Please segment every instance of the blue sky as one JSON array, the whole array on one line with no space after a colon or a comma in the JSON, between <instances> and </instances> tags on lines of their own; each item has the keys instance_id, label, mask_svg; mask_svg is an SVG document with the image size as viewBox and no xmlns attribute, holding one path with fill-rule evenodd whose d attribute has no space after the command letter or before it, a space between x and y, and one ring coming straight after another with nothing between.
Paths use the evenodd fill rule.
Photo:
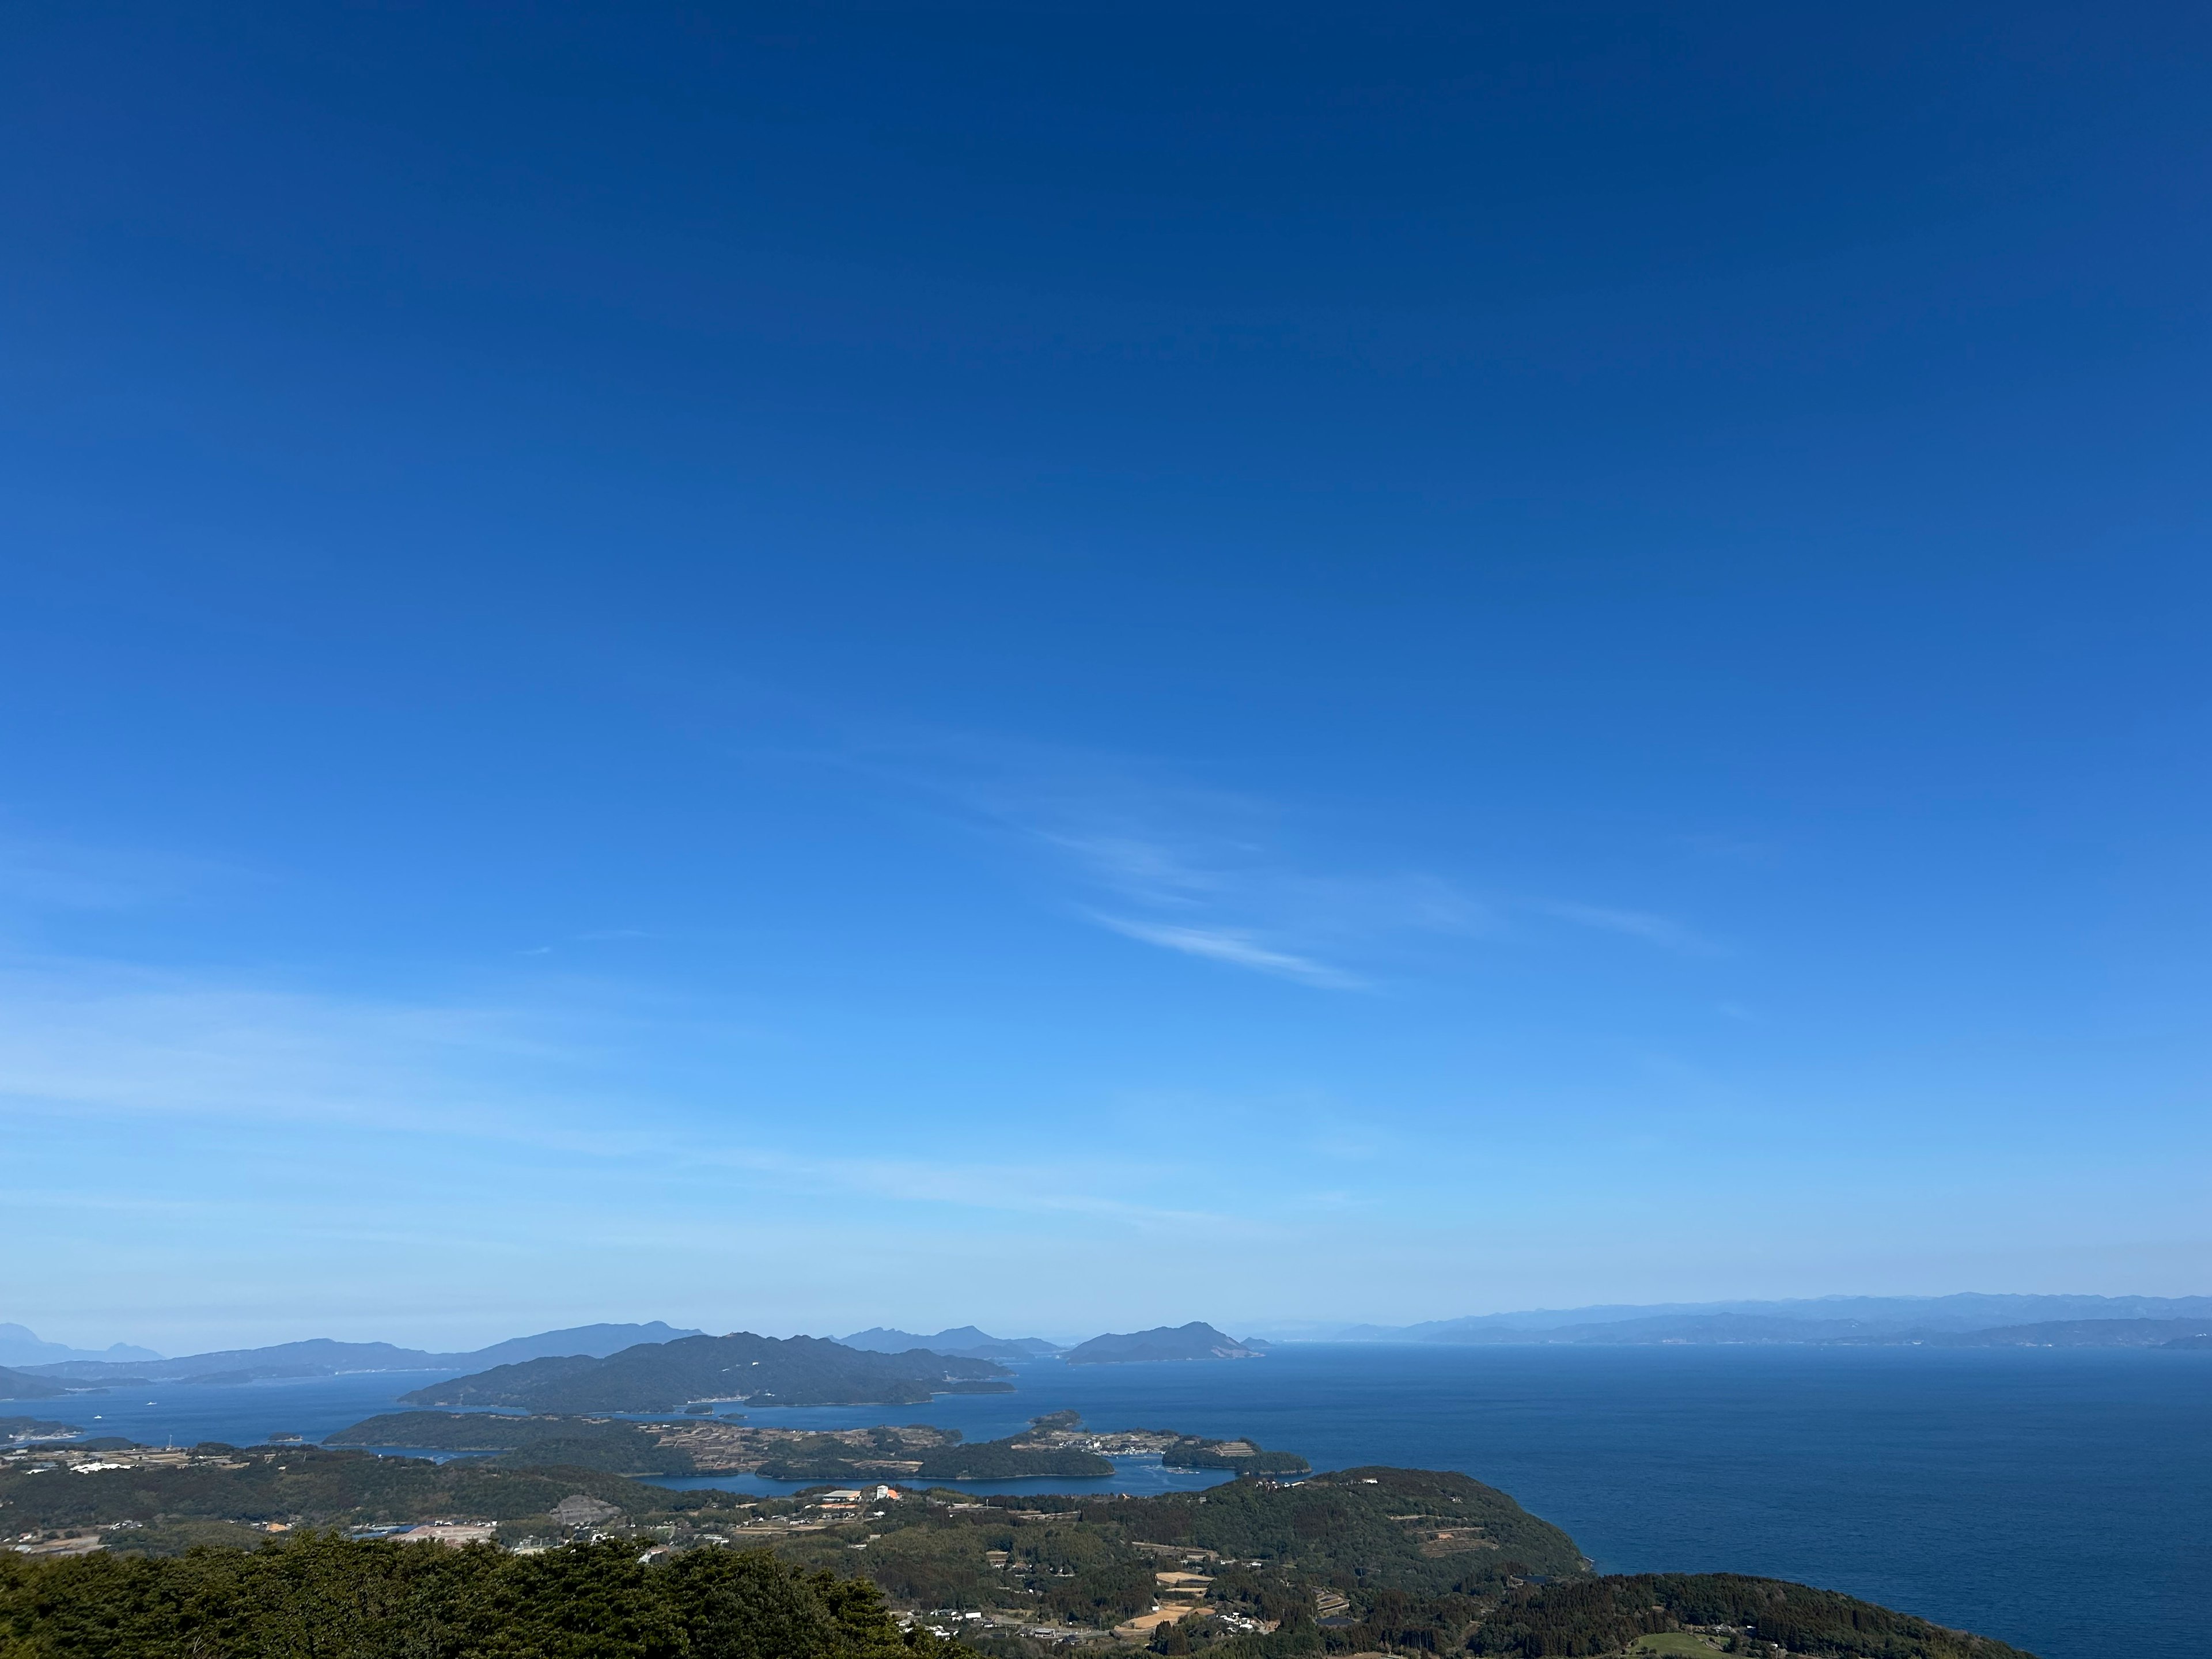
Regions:
<instances>
[{"instance_id":1,"label":"blue sky","mask_svg":"<svg viewBox=\"0 0 2212 1659\"><path fill-rule=\"evenodd\" d=\"M961 1322L1074 1334L1162 1321L1418 1317L1575 1302L1988 1289L2191 1293L2208 1290L2207 436L2210 32L2196 8L1648 6L431 8L19 7L0 54L0 1112L10 1236L37 1255L0 1311L57 1339L184 1348L320 1334L458 1345L599 1317L787 1331Z\"/></svg>"}]
</instances>

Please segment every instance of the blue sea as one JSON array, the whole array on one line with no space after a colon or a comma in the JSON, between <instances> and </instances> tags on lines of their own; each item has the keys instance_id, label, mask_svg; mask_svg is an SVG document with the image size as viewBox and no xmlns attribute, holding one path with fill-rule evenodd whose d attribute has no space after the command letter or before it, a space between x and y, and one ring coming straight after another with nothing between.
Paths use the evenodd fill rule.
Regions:
<instances>
[{"instance_id":1,"label":"blue sea","mask_svg":"<svg viewBox=\"0 0 2212 1659\"><path fill-rule=\"evenodd\" d=\"M2109 1350L1820 1349L1792 1347L1485 1348L1298 1345L1258 1361L1071 1368L1053 1361L1020 1366L1014 1395L944 1397L930 1407L785 1409L747 1413L749 1421L798 1426L927 1420L981 1439L1013 1431L1036 1413L1072 1407L1094 1425L1249 1435L1328 1468L1376 1462L1460 1469L1503 1489L1571 1533L1603 1571L1735 1570L1821 1584L1998 1638L2051 1659L2200 1659L2212 1649L2212 1352ZM131 1396L88 1396L53 1414L140 1439L258 1441L276 1431L319 1437L383 1409L437 1374L369 1375L216 1389L166 1386ZM1207 1482L1134 1462L1100 1486L1146 1491ZM759 1491L769 1484L738 1478L714 1483Z\"/></svg>"}]
</instances>

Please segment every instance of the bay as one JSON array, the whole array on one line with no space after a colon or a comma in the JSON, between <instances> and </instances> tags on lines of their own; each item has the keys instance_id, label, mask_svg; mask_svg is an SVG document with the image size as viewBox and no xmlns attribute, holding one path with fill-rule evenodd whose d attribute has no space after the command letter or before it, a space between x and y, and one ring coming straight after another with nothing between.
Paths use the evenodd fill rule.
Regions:
<instances>
[{"instance_id":1,"label":"bay","mask_svg":"<svg viewBox=\"0 0 2212 1659\"><path fill-rule=\"evenodd\" d=\"M1571 1534L1603 1571L1737 1571L1829 1586L2011 1642L2051 1659L2193 1659L2209 1650L2203 1611L2212 1605L2212 1352L2118 1350L1739 1347L1512 1348L1294 1345L1257 1361L1071 1368L1054 1361L1019 1365L1014 1394L942 1397L927 1407L784 1408L745 1413L762 1425L843 1427L891 1420L931 1422L980 1439L1011 1433L1042 1412L1073 1407L1097 1428L1159 1427L1218 1436L1247 1435L1331 1468L1374 1462L1459 1469L1505 1490ZM280 1429L317 1437L396 1405L397 1395L448 1373L392 1373L80 1398L47 1413L143 1440L255 1442ZM1096 1486L1139 1491L1208 1479L1133 1462ZM761 1491L769 1485L739 1477L715 1482Z\"/></svg>"}]
</instances>

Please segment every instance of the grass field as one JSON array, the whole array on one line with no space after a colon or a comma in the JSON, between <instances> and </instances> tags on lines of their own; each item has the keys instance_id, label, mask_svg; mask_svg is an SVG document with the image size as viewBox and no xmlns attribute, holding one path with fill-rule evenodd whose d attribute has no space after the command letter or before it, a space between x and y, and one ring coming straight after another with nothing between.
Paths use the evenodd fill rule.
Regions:
<instances>
[{"instance_id":1,"label":"grass field","mask_svg":"<svg viewBox=\"0 0 2212 1659\"><path fill-rule=\"evenodd\" d=\"M1685 1632L1669 1632L1642 1637L1632 1652L1639 1655L1669 1656L1671 1659L1709 1659L1721 1650L1717 1644L1704 1637Z\"/></svg>"}]
</instances>

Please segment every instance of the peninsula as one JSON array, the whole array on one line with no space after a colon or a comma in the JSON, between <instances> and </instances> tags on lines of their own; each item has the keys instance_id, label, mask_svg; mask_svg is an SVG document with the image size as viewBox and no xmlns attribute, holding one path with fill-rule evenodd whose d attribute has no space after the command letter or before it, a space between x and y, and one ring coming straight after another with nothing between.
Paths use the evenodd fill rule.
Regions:
<instances>
[{"instance_id":1,"label":"peninsula","mask_svg":"<svg viewBox=\"0 0 2212 1659\"><path fill-rule=\"evenodd\" d=\"M70 1391L63 1385L47 1379L0 1367L0 1401L32 1401L58 1398Z\"/></svg>"}]
</instances>

